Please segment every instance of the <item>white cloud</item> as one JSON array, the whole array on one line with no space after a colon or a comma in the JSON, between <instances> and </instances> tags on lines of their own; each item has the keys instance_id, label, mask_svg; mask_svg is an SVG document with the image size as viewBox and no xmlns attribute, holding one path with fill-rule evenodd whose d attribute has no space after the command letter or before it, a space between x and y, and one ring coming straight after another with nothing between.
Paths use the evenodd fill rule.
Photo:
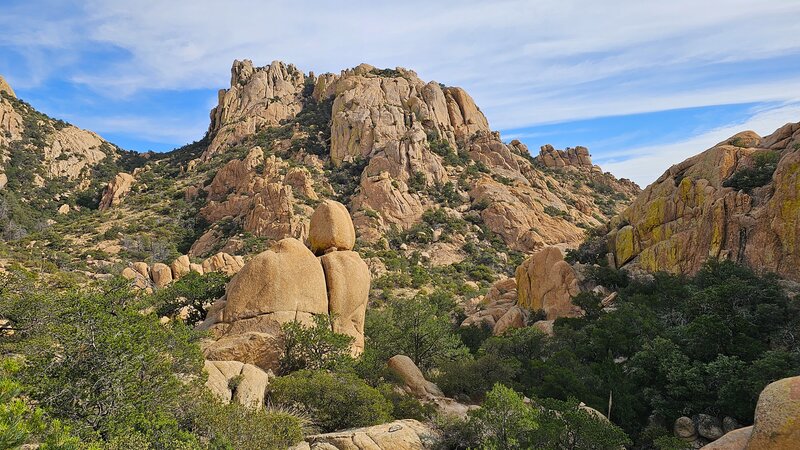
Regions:
<instances>
[{"instance_id":1,"label":"white cloud","mask_svg":"<svg viewBox=\"0 0 800 450\"><path fill-rule=\"evenodd\" d=\"M780 126L786 123L795 122L800 118L800 103L793 103L757 112L745 121L729 124L679 142L626 149L595 160L606 171L612 172L615 176L628 178L636 182L643 187L654 181L671 166L705 150L741 131L752 130L762 136L766 136L772 133Z\"/></svg>"},{"instance_id":2,"label":"white cloud","mask_svg":"<svg viewBox=\"0 0 800 450\"><path fill-rule=\"evenodd\" d=\"M380 2L357 0L348 2L231 0L227 1L90 0L66 6L53 0L42 0L50 6L35 3L6 10L0 16L0 47L22 49L30 75L10 77L12 84L30 86L53 75L89 86L103 97L132 99L143 90L213 89L227 87L231 60L248 58L261 65L277 59L297 64L303 71L336 71L365 62L384 67L403 66L417 70L421 77L463 87L474 97L496 130L597 117L741 102L788 101L800 99L800 76L796 64L783 71L764 65L765 60L800 56L800 40L796 39L800 2L777 0L674 0L666 2L573 0L429 1ZM150 119L155 128L144 131L166 137L177 134L172 124ZM112 48L124 56L113 59L87 55L94 50ZM196 114L205 120L207 110Z\"/></svg>"}]
</instances>

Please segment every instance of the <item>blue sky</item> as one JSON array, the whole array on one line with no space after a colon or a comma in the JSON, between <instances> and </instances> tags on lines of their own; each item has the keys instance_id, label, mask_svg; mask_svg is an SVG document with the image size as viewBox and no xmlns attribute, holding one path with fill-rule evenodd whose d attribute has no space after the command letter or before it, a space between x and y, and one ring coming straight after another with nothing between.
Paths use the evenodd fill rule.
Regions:
<instances>
[{"instance_id":1,"label":"blue sky","mask_svg":"<svg viewBox=\"0 0 800 450\"><path fill-rule=\"evenodd\" d=\"M567 0L348 2L231 0L227 1L89 0L84 1L0 0L0 72L24 99L46 113L92 130L126 149L164 151L203 137L218 89L228 87L232 60L250 58L259 66L278 59L296 64L302 71L335 72L365 62L381 67L407 66L426 79L466 88L504 139L520 138L535 153L546 142L559 148L584 144L603 168L646 185L670 166L746 128L766 135L787 121L800 122L800 1L786 0L679 0L655 2L636 0L607 2Z\"/></svg>"}]
</instances>

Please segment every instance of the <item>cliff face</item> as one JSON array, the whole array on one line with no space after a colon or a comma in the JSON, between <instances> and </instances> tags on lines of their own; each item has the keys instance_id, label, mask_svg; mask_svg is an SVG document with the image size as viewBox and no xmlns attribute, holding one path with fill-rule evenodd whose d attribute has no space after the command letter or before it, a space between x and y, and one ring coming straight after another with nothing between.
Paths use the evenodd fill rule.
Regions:
<instances>
[{"instance_id":1,"label":"cliff face","mask_svg":"<svg viewBox=\"0 0 800 450\"><path fill-rule=\"evenodd\" d=\"M646 188L627 209L612 221L613 231L607 236L617 267L637 266L649 271L666 271L676 273L695 273L708 258L729 259L746 264L757 270L774 272L785 278L800 280L800 145L800 124L786 124L772 134L763 138L752 132L743 132L669 169L654 183Z\"/></svg>"},{"instance_id":2,"label":"cliff face","mask_svg":"<svg viewBox=\"0 0 800 450\"><path fill-rule=\"evenodd\" d=\"M276 239L287 236L303 238L312 206L320 198L333 197L345 202L351 211L360 237L365 243L378 243L390 229L407 230L421 222L424 211L444 207L458 219L471 212L489 231L501 237L508 247L525 253L551 243L577 244L583 237L585 228L599 226L639 191L635 184L606 174L592 164L587 150L579 146L575 167L589 163L591 171L571 171L564 165L548 164L549 160L531 158L525 145L517 141L505 143L490 128L486 118L465 90L422 80L412 71L404 69L377 69L366 64L334 74L306 75L290 65L275 62L265 67L254 67L250 61L234 62L230 89L220 92L220 104L211 112L210 144L201 157L203 163L232 152L248 156L228 162L205 189L209 195L201 214L212 223L229 216L254 235ZM212 229L193 250L199 254L224 237ZM274 156L289 166L275 170L275 162L257 163L252 160L259 151L268 158ZM330 184L344 172L353 179L355 186Z\"/></svg>"}]
</instances>

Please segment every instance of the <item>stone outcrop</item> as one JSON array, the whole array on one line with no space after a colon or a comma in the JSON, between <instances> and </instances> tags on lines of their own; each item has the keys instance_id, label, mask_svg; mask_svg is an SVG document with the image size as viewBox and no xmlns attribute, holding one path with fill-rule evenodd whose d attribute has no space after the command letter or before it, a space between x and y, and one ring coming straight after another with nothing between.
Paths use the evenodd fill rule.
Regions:
<instances>
[{"instance_id":1,"label":"stone outcrop","mask_svg":"<svg viewBox=\"0 0 800 450\"><path fill-rule=\"evenodd\" d=\"M545 312L547 319L552 320L561 317L576 317L582 314L580 308L572 304L571 298L580 292L578 278L572 266L564 260L562 252L556 247L547 247L532 255L516 269L516 280L519 305L534 311L541 310Z\"/></svg>"},{"instance_id":2,"label":"stone outcrop","mask_svg":"<svg viewBox=\"0 0 800 450\"><path fill-rule=\"evenodd\" d=\"M341 169L363 168L358 179L358 186L347 205L361 239L369 243L377 242L393 227L406 230L419 223L425 210L437 207L441 201L432 193L446 186L454 186L460 199L480 212L481 220L513 249L526 252L557 243L579 244L587 226L598 226L609 213L609 204L620 203L613 211L621 211L625 198L640 191L634 184L593 169L578 174L586 183L584 192L576 192L575 181L541 169L543 165L532 163L527 147L518 141L503 143L498 133L491 132L486 118L464 89L421 80L414 71L403 69L378 69L365 63L337 74L305 75L292 66L277 62L257 69L249 60L234 62L230 90L221 91L219 104L213 111L209 132L213 140L200 160L208 161L215 154L256 141L284 161L289 158L301 166L258 173L263 152L228 162L205 189L210 195L200 214L211 224L231 219L244 231L273 240L291 237L303 240L308 236L309 205L334 189L319 177L326 159ZM304 113L308 107L314 117L330 106L329 153L321 158L296 148L316 133L322 134L319 122L310 126ZM189 254L203 255L228 236L214 226L196 242ZM589 186L603 185L624 198L603 198L595 196ZM253 139L261 129L282 126L279 138ZM590 159L580 148L571 152L581 165ZM478 176L462 177L467 166L482 168ZM446 153L461 158L457 164Z\"/></svg>"},{"instance_id":3,"label":"stone outcrop","mask_svg":"<svg viewBox=\"0 0 800 450\"><path fill-rule=\"evenodd\" d=\"M293 65L275 61L264 67L254 67L251 60L236 60L231 69L231 87L227 90L220 90L218 96L218 105L210 113L211 121L208 132L213 138L203 157L207 159L227 146L240 142L244 137L251 135L268 126L274 126L298 113L302 107L302 95L306 76Z\"/></svg>"},{"instance_id":4,"label":"stone outcrop","mask_svg":"<svg viewBox=\"0 0 800 450\"><path fill-rule=\"evenodd\" d=\"M396 355L389 359L388 364L389 369L402 380L404 389L412 396L422 399L428 399L432 397L444 397L443 393L436 384L425 379L421 371L407 355Z\"/></svg>"},{"instance_id":5,"label":"stone outcrop","mask_svg":"<svg viewBox=\"0 0 800 450\"><path fill-rule=\"evenodd\" d=\"M196 272L200 274L215 272L219 272L234 276L244 265L243 257L220 252L206 259L200 264L192 263L187 255L182 255L177 258L169 265L162 263L155 263L151 266L144 262L135 262L122 270L121 275L125 278L132 281L132 286L139 289L145 289L153 287L162 288L174 281L179 279L191 272Z\"/></svg>"},{"instance_id":6,"label":"stone outcrop","mask_svg":"<svg viewBox=\"0 0 800 450\"><path fill-rule=\"evenodd\" d=\"M759 396L755 412L753 429L746 450L786 450L795 449L800 441L800 376L782 379L771 383L764 388Z\"/></svg>"},{"instance_id":7,"label":"stone outcrop","mask_svg":"<svg viewBox=\"0 0 800 450\"><path fill-rule=\"evenodd\" d=\"M593 171L601 172L599 166L593 165L589 151L586 147L580 146L573 148L567 148L564 150L556 150L551 144L546 144L540 148L540 152L537 158L545 167L558 169L565 168L586 169Z\"/></svg>"},{"instance_id":8,"label":"stone outcrop","mask_svg":"<svg viewBox=\"0 0 800 450\"><path fill-rule=\"evenodd\" d=\"M14 91L11 87L2 76L1 74L0 76L0 92L4 92L12 97L16 97L16 95Z\"/></svg>"},{"instance_id":9,"label":"stone outcrop","mask_svg":"<svg viewBox=\"0 0 800 450\"><path fill-rule=\"evenodd\" d=\"M212 223L228 218L241 224L242 229L256 236L279 240L286 237L304 239L307 234L308 222L306 218L310 213L310 207L296 201L296 195L306 195L313 192L313 188L309 188L310 179L306 178L301 185L297 183L298 171L290 171L287 162L274 156L265 159L263 151L260 147L252 147L243 160L231 160L219 170L212 181L205 189L208 195L206 203L200 211L200 215L206 220ZM212 229L194 244L190 253L199 256L204 254L214 241ZM298 209L302 210L306 214L297 214Z\"/></svg>"},{"instance_id":10,"label":"stone outcrop","mask_svg":"<svg viewBox=\"0 0 800 450\"><path fill-rule=\"evenodd\" d=\"M800 209L800 124L788 124L764 139L752 132L740 133L706 151L670 168L657 180L645 189L630 206L612 221L613 229L607 239L617 267L629 265L652 271L692 274L709 258L727 259L746 264L760 272L770 271L795 281L800 280ZM757 167L764 171L775 169L765 186L740 190L728 185L736 174ZM768 162L771 157L777 159L777 163Z\"/></svg>"},{"instance_id":11,"label":"stone outcrop","mask_svg":"<svg viewBox=\"0 0 800 450\"><path fill-rule=\"evenodd\" d=\"M345 334L354 338L353 351L356 356L364 351L364 323L367 304L369 300L369 293L371 281L370 271L367 265L357 252L349 251L333 251L325 254L319 258L322 264L326 282L328 311L331 317L331 323L334 332Z\"/></svg>"},{"instance_id":12,"label":"stone outcrop","mask_svg":"<svg viewBox=\"0 0 800 450\"><path fill-rule=\"evenodd\" d=\"M264 371L255 366L237 361L213 361L205 360L204 369L208 376L205 386L219 399L227 404L233 401L253 409L263 408L266 391L272 374Z\"/></svg>"},{"instance_id":13,"label":"stone outcrop","mask_svg":"<svg viewBox=\"0 0 800 450\"><path fill-rule=\"evenodd\" d=\"M253 364L266 370L278 370L282 347L282 324L295 321L305 326L314 326L314 315L330 315L333 331L351 336L354 340L352 348L354 354L359 354L364 348L364 321L370 286L370 273L366 264L357 253L348 250L338 251L336 247L319 247L322 257L316 257L301 241L287 237L273 245L270 249L255 256L232 278L226 289L225 297L211 306L201 328L209 330L214 338L203 346L205 357L212 360L233 360ZM345 206L334 202L326 202L318 208L340 210ZM330 221L314 221L312 226L330 227ZM336 219L349 221L349 215ZM335 239L327 244L336 244Z\"/></svg>"},{"instance_id":14,"label":"stone outcrop","mask_svg":"<svg viewBox=\"0 0 800 450\"><path fill-rule=\"evenodd\" d=\"M129 192L134 181L134 178L131 174L120 172L110 181L103 192L99 207L100 210L106 210L119 205L121 202L123 197Z\"/></svg>"},{"instance_id":15,"label":"stone outcrop","mask_svg":"<svg viewBox=\"0 0 800 450\"><path fill-rule=\"evenodd\" d=\"M463 305L467 318L461 323L461 327L474 326L484 326L492 329L494 335L498 335L510 329L519 328L526 326L529 318L528 310L517 305L518 296L515 278L504 278L495 282L484 296L479 296L470 300Z\"/></svg>"},{"instance_id":16,"label":"stone outcrop","mask_svg":"<svg viewBox=\"0 0 800 450\"><path fill-rule=\"evenodd\" d=\"M270 249L253 257L231 281L226 290L226 304L223 315L228 322L257 318L261 316L275 314L288 316L289 320L297 320L317 314L328 314L328 308L325 277L321 264L303 243L291 237L280 241Z\"/></svg>"},{"instance_id":17,"label":"stone outcrop","mask_svg":"<svg viewBox=\"0 0 800 450\"><path fill-rule=\"evenodd\" d=\"M324 434L308 436L304 442L291 448L291 450L421 450L434 448L439 440L438 434L428 426L418 421L411 419L405 419L379 425Z\"/></svg>"}]
</instances>

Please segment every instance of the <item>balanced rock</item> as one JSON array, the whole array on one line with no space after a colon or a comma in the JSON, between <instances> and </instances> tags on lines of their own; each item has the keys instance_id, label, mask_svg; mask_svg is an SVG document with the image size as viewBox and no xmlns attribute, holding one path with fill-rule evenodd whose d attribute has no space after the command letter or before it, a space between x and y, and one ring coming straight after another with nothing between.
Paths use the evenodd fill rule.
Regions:
<instances>
[{"instance_id":1,"label":"balanced rock","mask_svg":"<svg viewBox=\"0 0 800 450\"><path fill-rule=\"evenodd\" d=\"M403 381L405 390L410 394L421 399L427 399L433 397L444 397L443 393L437 385L425 379L421 371L411 359L405 355L395 355L389 359L388 364L389 369L399 377Z\"/></svg>"},{"instance_id":2,"label":"balanced rock","mask_svg":"<svg viewBox=\"0 0 800 450\"><path fill-rule=\"evenodd\" d=\"M352 250L355 244L355 230L347 208L342 204L338 202L330 200L326 200L316 208L311 218L309 234L309 242L311 246L311 250L316 254L321 254L330 249L345 250Z\"/></svg>"},{"instance_id":3,"label":"balanced rock","mask_svg":"<svg viewBox=\"0 0 800 450\"><path fill-rule=\"evenodd\" d=\"M358 253L351 251L334 251L320 257L325 277L328 299L328 310L331 316L333 331L353 337L353 352L356 356L364 351L364 323L370 288L370 270Z\"/></svg>"},{"instance_id":4,"label":"balanced rock","mask_svg":"<svg viewBox=\"0 0 800 450\"><path fill-rule=\"evenodd\" d=\"M580 308L572 304L571 298L580 292L575 270L565 261L561 252L557 247L551 246L537 252L532 255L516 269L516 279L519 305L535 311L542 309L550 320L562 317L578 317L581 313Z\"/></svg>"},{"instance_id":5,"label":"balanced rock","mask_svg":"<svg viewBox=\"0 0 800 450\"><path fill-rule=\"evenodd\" d=\"M797 449L800 442L800 376L785 378L769 384L762 391L757 402L751 436L746 450L784 450Z\"/></svg>"}]
</instances>

